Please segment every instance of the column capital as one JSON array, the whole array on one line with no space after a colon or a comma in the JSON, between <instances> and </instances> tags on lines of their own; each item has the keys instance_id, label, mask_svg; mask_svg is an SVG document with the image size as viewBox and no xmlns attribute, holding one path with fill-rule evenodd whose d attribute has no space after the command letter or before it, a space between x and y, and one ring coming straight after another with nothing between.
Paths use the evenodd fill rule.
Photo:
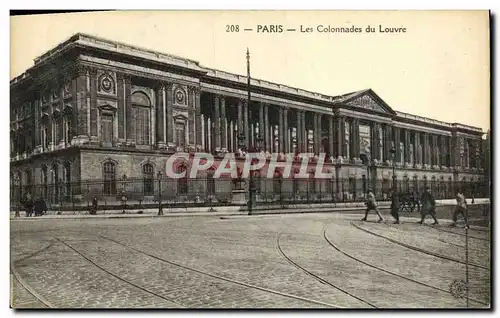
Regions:
<instances>
[{"instance_id":1,"label":"column capital","mask_svg":"<svg viewBox=\"0 0 500 318\"><path fill-rule=\"evenodd\" d=\"M200 87L196 86L188 86L188 92L191 93L200 93L201 90Z\"/></svg>"}]
</instances>

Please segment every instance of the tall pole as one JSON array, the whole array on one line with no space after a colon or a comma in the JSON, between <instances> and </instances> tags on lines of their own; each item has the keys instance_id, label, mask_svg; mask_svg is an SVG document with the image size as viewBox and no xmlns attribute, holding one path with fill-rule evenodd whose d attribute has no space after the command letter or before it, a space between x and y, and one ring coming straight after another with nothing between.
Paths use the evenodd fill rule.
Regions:
<instances>
[{"instance_id":1,"label":"tall pole","mask_svg":"<svg viewBox=\"0 0 500 318\"><path fill-rule=\"evenodd\" d=\"M468 252L468 231L469 227L468 220L468 209L466 206L465 217L465 245L466 271L466 308L469 308L469 279L468 260L469 259Z\"/></svg>"},{"instance_id":2,"label":"tall pole","mask_svg":"<svg viewBox=\"0 0 500 318\"><path fill-rule=\"evenodd\" d=\"M247 58L247 102L248 120L246 129L249 131L248 136L248 140L246 141L249 146L246 153L248 153L250 149L253 149L253 145L250 144L250 140L253 132L251 130L252 116L251 99L251 95L250 86L251 82L250 71L250 54L247 46L246 60ZM253 174L250 170L249 183L249 195L248 206L249 214L253 213L252 212L253 198Z\"/></svg>"}]
</instances>

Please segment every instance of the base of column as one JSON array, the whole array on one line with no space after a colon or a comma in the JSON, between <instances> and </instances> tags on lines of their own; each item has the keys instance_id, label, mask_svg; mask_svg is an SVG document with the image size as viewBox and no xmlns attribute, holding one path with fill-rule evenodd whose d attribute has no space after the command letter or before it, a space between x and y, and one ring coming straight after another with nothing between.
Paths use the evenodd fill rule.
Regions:
<instances>
[{"instance_id":1,"label":"base of column","mask_svg":"<svg viewBox=\"0 0 500 318\"><path fill-rule=\"evenodd\" d=\"M40 144L38 147L37 145L34 149L34 154L38 154L43 152L43 148Z\"/></svg>"},{"instance_id":2,"label":"base of column","mask_svg":"<svg viewBox=\"0 0 500 318\"><path fill-rule=\"evenodd\" d=\"M422 169L422 164L415 164L415 168L418 169Z\"/></svg>"},{"instance_id":3,"label":"base of column","mask_svg":"<svg viewBox=\"0 0 500 318\"><path fill-rule=\"evenodd\" d=\"M164 149L168 146L164 143L166 142L160 141L158 141L156 147L159 149Z\"/></svg>"}]
</instances>

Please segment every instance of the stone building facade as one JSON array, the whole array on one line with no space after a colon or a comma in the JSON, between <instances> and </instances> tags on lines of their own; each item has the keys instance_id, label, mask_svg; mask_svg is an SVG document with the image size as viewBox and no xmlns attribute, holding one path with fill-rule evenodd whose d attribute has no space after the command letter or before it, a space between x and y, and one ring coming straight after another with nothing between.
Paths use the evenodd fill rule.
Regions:
<instances>
[{"instance_id":1,"label":"stone building facade","mask_svg":"<svg viewBox=\"0 0 500 318\"><path fill-rule=\"evenodd\" d=\"M165 166L167 158L176 151L221 153L236 152L243 145L250 149L258 143L263 151L271 153L309 152L327 154L327 165L335 174L335 180L368 178L374 185L378 182L385 188L390 188L394 166L396 178L411 188L420 187L423 181L480 181L485 178L482 156L482 129L458 123L449 123L395 111L370 89L339 96L328 96L257 79L251 79L251 106L247 105L247 77L204 67L195 61L79 33L36 59L33 67L11 81L10 131L11 143L11 182L21 186L42 185L43 190L58 181L66 193L78 194L85 191L80 184L101 189L103 194L112 196L118 191L121 178L150 180L139 185L145 196L153 196L158 186L152 181ZM216 191L231 192L231 182L217 181ZM171 182L163 190L167 194L176 195L181 185ZM214 186L189 182L186 192ZM259 186L273 190L272 180L262 181ZM338 182L333 189L327 180L330 192L338 192ZM92 184L91 179L101 182Z\"/></svg>"}]
</instances>

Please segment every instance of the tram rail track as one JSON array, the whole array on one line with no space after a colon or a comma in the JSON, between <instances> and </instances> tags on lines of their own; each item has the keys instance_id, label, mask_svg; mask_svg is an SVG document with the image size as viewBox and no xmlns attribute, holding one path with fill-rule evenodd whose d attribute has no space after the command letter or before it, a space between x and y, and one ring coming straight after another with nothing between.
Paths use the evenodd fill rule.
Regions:
<instances>
[{"instance_id":1,"label":"tram rail track","mask_svg":"<svg viewBox=\"0 0 500 318\"><path fill-rule=\"evenodd\" d=\"M365 261L346 252L336 245L328 238L327 233L327 227L326 225L323 231L323 235L328 244L337 251L349 258L350 258L358 262L367 266L383 272L397 277L429 288L448 294L452 294L451 291L422 282L405 276L385 269L379 266L374 265ZM487 303L474 298L469 297L469 300L478 304L487 306Z\"/></svg>"},{"instance_id":2,"label":"tram rail track","mask_svg":"<svg viewBox=\"0 0 500 318\"><path fill-rule=\"evenodd\" d=\"M466 265L466 262L461 260L444 255L437 253L431 252L424 249L420 248L407 244L401 242L385 236L366 229L357 225L353 222L350 222L351 225L359 230L369 234L386 240L397 245L399 245L412 250L435 257L462 264ZM479 264L468 262L468 266L479 268L490 272L490 268Z\"/></svg>"},{"instance_id":3,"label":"tram rail track","mask_svg":"<svg viewBox=\"0 0 500 318\"><path fill-rule=\"evenodd\" d=\"M353 294L342 288L315 274L305 268L294 261L287 255L284 252L281 246L280 242L280 238L282 233L279 233L276 240L277 248L282 257L286 260L292 265L296 268L304 272L310 276L317 280L323 284L327 285L347 295L363 303L364 303L373 308L378 308L377 306Z\"/></svg>"},{"instance_id":4,"label":"tram rail track","mask_svg":"<svg viewBox=\"0 0 500 318\"><path fill-rule=\"evenodd\" d=\"M175 262L167 260L163 258L138 249L134 247L127 245L110 238L100 235L101 238L109 241L136 252L147 256L167 264L190 271L210 277L216 279L246 287L281 296L302 301L312 303L323 306L335 308L344 308L337 305L332 304L311 299L291 294L285 293L271 289L254 285L229 278L221 276L188 266Z\"/></svg>"}]
</instances>

